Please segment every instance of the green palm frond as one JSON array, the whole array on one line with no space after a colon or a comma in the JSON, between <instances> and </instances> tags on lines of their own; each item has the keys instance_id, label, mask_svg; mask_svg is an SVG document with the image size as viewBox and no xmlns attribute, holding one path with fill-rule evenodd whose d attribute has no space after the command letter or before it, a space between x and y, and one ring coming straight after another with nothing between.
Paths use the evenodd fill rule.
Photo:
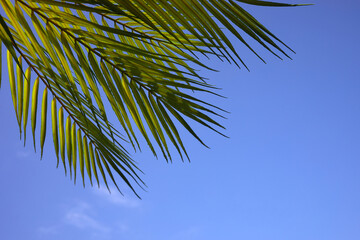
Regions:
<instances>
[{"instance_id":1,"label":"green palm frond","mask_svg":"<svg viewBox=\"0 0 360 240\"><path fill-rule=\"evenodd\" d=\"M189 158L178 130L181 125L205 146L204 142L191 127L188 120L193 120L221 134L224 127L214 119L222 116L224 110L195 97L194 93L201 92L217 95L214 87L198 74L194 66L213 70L199 60L200 56L213 57L247 67L225 32L224 28L264 61L244 38L245 34L277 57L288 56L289 48L242 7L241 3L266 6L294 6L294 4L283 4L252 0L243 1L221 0L80 0L52 1L48 0L0 0L5 16L0 16L0 38L8 51L8 67L11 93L20 132L26 142L26 128L30 110L33 140L35 151L37 146L36 133L40 129L40 149L42 157L47 133L47 125L51 124L52 139L58 166L61 162L66 173L76 182L76 176L80 176L85 187L86 174L92 186L94 180L99 186L101 177L108 188L108 177L118 188L116 175L136 193L133 185L146 186L139 176L140 171L123 144L130 143L135 150L140 148L140 134L156 157L160 154L168 161L172 161L171 144L182 159ZM122 128L115 127L109 120L110 106ZM50 107L50 121L47 112Z\"/></svg>"}]
</instances>

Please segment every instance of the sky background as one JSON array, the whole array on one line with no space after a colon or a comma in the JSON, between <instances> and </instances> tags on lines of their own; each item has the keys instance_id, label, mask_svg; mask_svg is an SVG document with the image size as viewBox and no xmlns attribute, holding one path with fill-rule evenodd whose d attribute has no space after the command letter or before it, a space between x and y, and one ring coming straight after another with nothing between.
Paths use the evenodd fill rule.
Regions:
<instances>
[{"instance_id":1,"label":"sky background","mask_svg":"<svg viewBox=\"0 0 360 240\"><path fill-rule=\"evenodd\" d=\"M143 199L139 200L126 189L124 198L114 190L110 196L105 189L76 186L67 178L61 168L57 169L50 137L46 144L45 158L40 162L39 154L34 154L31 143L24 148L19 138L17 125L10 94L6 71L3 71L3 83L0 92L0 181L1 185L0 202L0 239L7 240L78 239L133 240L208 240L229 239L264 240L360 240L360 85L359 44L360 2L355 0L312 1L316 6L293 8L250 8L252 12L274 33L291 46L297 53L292 60L281 61L262 51L268 64L263 64L246 50L242 52L251 71L247 71L214 59L207 64L220 70L220 74L202 71L215 84L223 89L220 93L229 99L208 97L210 101L230 111L223 123L227 128L226 132L230 140L200 127L198 132L212 149L206 149L184 132L184 139L191 157L192 163L182 163L179 159L168 165L164 159L156 160L149 151L133 154L141 169L147 174L142 177L148 186L147 192L138 191ZM240 51L245 49L237 42Z\"/></svg>"}]
</instances>

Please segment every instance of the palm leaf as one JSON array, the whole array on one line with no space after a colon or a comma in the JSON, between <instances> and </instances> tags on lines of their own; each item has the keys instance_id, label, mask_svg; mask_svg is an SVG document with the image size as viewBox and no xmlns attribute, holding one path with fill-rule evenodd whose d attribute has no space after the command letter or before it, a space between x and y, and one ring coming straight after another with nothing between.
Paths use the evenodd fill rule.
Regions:
<instances>
[{"instance_id":1,"label":"palm leaf","mask_svg":"<svg viewBox=\"0 0 360 240\"><path fill-rule=\"evenodd\" d=\"M253 0L166 0L74 0L56 1L45 0L15 1L5 0L0 2L6 17L0 16L0 39L8 50L8 66L11 91L17 122L25 140L31 87L31 124L35 150L38 115L41 114L40 137L40 149L43 156L47 125L48 98L52 97L51 112L52 137L58 166L61 159L65 172L76 182L78 167L84 187L86 178L93 184L93 177L100 187L99 170L104 183L109 190L107 178L120 190L116 176L136 194L135 185L146 186L139 176L140 170L129 155L126 144L130 144L134 149L141 149L139 135L143 138L156 157L161 153L168 162L174 159L170 146L174 146L181 159L189 157L179 131L180 125L205 146L204 142L191 126L191 121L195 121L225 136L221 131L224 127L217 120L225 111L196 97L196 93L202 92L217 95L215 87L211 85L197 72L196 68L212 69L198 59L201 55L209 58L214 56L240 66L246 66L224 29L233 35L246 47L264 61L254 50L253 43L257 43L279 58L288 57L289 48L242 7L241 3L264 6L292 6L296 5ZM41 110L38 114L38 91L43 91ZM109 119L110 107L119 122L111 123ZM252 44L244 40L246 35L253 39ZM36 78L31 86L31 71Z\"/></svg>"}]
</instances>

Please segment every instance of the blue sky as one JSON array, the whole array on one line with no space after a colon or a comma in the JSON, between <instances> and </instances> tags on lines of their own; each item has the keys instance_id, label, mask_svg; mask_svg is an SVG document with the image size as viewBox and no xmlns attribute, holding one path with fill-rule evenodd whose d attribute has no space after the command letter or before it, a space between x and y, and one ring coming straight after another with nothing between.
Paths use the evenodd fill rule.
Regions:
<instances>
[{"instance_id":1,"label":"blue sky","mask_svg":"<svg viewBox=\"0 0 360 240\"><path fill-rule=\"evenodd\" d=\"M123 197L115 191L110 195L103 189L76 186L64 177L63 169L55 169L56 163L50 140L43 160L33 152L31 144L24 148L19 136L5 72L3 70L3 83L0 92L0 154L0 181L2 185L0 199L0 240L74 239L189 240L237 239L256 240L344 240L356 240L360 238L360 74L358 57L360 53L359 39L360 3L354 0L313 1L316 6L297 8L252 8L252 12L276 34L297 52L293 60L281 61L265 53L268 64L263 64L245 50L243 55L251 71L239 70L234 65L221 64L215 59L208 64L218 69L220 73L203 72L213 83L222 88L221 93L229 99L208 98L231 112L222 123L227 127L226 133L231 139L224 138L203 128L199 128L199 133L212 149L206 149L184 132L184 138L192 160L191 164L178 161L168 165L163 159L156 160L147 150L132 155L146 174L143 178L149 187L147 192L139 192L144 200L139 200L128 191Z\"/></svg>"}]
</instances>

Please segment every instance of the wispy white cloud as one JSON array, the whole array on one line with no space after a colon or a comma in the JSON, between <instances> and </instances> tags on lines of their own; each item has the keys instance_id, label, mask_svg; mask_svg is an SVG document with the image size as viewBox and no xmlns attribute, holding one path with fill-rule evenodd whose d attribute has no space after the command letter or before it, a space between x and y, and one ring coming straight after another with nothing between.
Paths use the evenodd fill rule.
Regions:
<instances>
[{"instance_id":1,"label":"wispy white cloud","mask_svg":"<svg viewBox=\"0 0 360 240\"><path fill-rule=\"evenodd\" d=\"M122 207L131 208L135 208L140 206L141 205L141 201L139 199L133 198L129 196L131 194L128 194L124 196L119 193L116 188L112 187L111 189L110 187L111 195L108 190L104 188L96 189L94 189L94 193L98 196L105 199L111 203Z\"/></svg>"},{"instance_id":2,"label":"wispy white cloud","mask_svg":"<svg viewBox=\"0 0 360 240\"><path fill-rule=\"evenodd\" d=\"M84 229L87 228L94 230L97 230L105 232L109 232L110 230L111 229L102 224L97 220L90 216L85 213L75 212L68 212L66 215L67 224L70 224L78 228Z\"/></svg>"},{"instance_id":3,"label":"wispy white cloud","mask_svg":"<svg viewBox=\"0 0 360 240\"><path fill-rule=\"evenodd\" d=\"M89 239L111 239L115 235L123 234L129 231L129 226L124 222L120 220L109 222L103 219L97 217L99 212L95 206L83 201L72 201L71 206L64 206L65 208L60 218L52 225L41 226L37 228L37 234L39 235L39 239L46 239L51 238L52 235L57 235L64 231L67 232L71 228L86 234ZM116 189L112 189L112 194L105 190L101 190L96 193L99 196L100 200L112 203L114 207L118 206L130 208L134 208L140 206L140 201L137 199L123 197L120 193L116 192Z\"/></svg>"},{"instance_id":4,"label":"wispy white cloud","mask_svg":"<svg viewBox=\"0 0 360 240\"><path fill-rule=\"evenodd\" d=\"M108 226L97 219L94 215L96 216L94 208L89 204L85 202L81 201L77 201L72 207L66 209L64 214L59 221L52 225L45 226L41 226L36 230L41 238L47 238L51 235L55 235L60 233L70 227L76 228L81 231L86 231L90 234L88 235L93 237L98 235L103 236L110 236L112 230L111 226Z\"/></svg>"},{"instance_id":5,"label":"wispy white cloud","mask_svg":"<svg viewBox=\"0 0 360 240\"><path fill-rule=\"evenodd\" d=\"M110 228L103 224L98 220L90 215L90 213L92 209L90 205L84 202L79 202L75 207L70 209L66 212L65 217L64 223L69 224L75 227L82 229L87 229L104 232L110 232L111 230Z\"/></svg>"}]
</instances>

